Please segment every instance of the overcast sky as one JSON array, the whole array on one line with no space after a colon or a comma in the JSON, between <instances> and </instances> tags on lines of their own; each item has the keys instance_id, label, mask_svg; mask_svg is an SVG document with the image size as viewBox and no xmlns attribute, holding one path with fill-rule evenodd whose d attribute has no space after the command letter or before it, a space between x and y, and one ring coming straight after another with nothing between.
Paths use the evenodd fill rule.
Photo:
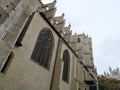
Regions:
<instances>
[{"instance_id":1,"label":"overcast sky","mask_svg":"<svg viewBox=\"0 0 120 90\"><path fill-rule=\"evenodd\" d=\"M56 3L57 11L57 15L61 15L63 13L65 14L66 24L67 25L70 23L72 27L74 33L81 33L85 32L86 33L91 37L92 37L93 49L94 59L95 65L97 68L98 74L102 74L104 71L108 71L109 66L113 68L119 67L120 69L120 48L119 50L120 44L120 0L57 0L57 5ZM42 0L43 3L51 2L54 0Z\"/></svg>"}]
</instances>

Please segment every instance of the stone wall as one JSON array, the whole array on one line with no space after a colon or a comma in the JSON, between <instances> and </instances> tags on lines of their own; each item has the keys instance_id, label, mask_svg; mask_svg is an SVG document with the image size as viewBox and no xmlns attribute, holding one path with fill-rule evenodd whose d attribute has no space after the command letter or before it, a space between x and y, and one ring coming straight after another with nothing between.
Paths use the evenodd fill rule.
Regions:
<instances>
[{"instance_id":1,"label":"stone wall","mask_svg":"<svg viewBox=\"0 0 120 90\"><path fill-rule=\"evenodd\" d=\"M2 66L6 61L6 57L7 59L8 55L13 48L15 43L23 28L28 18L32 13L33 12L34 12L39 5L37 0L20 0L22 1L18 0L19 1L15 0L14 4L15 3L17 4L15 8L14 6L14 9L10 10L10 12L5 9L6 5L7 5L12 1L7 0L3 1L5 0L1 0L0 3L2 7L0 7L1 12L0 13L3 12L1 13L6 15L1 15L0 20L1 24L0 22L0 52L1 50L0 55L0 68L2 68ZM11 7L13 6L8 6Z\"/></svg>"},{"instance_id":2,"label":"stone wall","mask_svg":"<svg viewBox=\"0 0 120 90\"><path fill-rule=\"evenodd\" d=\"M36 12L30 25L26 33L22 42L23 46L17 47L16 47L12 50L14 54L10 67L9 67L7 72L0 75L2 76L0 80L0 90L33 90L49 90L50 88L52 75L53 69L55 58L57 48L58 38L58 37L43 19L40 15L40 14ZM54 45L52 57L50 65L50 69L48 70L47 70L36 63L31 59L31 55L35 45L35 43L40 32L44 27L46 27L50 29L53 34L54 38Z\"/></svg>"},{"instance_id":3,"label":"stone wall","mask_svg":"<svg viewBox=\"0 0 120 90\"><path fill-rule=\"evenodd\" d=\"M64 14L61 15L63 16L55 17L56 8L55 7L56 1L53 2L45 5L40 2L40 0L1 0L0 3L0 70L2 70L11 52L15 53L14 54L10 60L9 64L7 68L6 72L0 73L0 90L78 90L79 88L82 90L86 89L89 90L88 86L84 81L85 79L89 80L93 80L97 79L96 69L94 68L93 59L92 49L91 38L84 34L76 35L78 34L72 35L72 34L71 28L70 30L71 24L67 27L65 27L65 25ZM54 44L52 56L49 70L44 68L36 63L31 59L31 55L35 45L38 36L40 32L43 28L48 28L51 32L53 34L54 40ZM67 83L62 80L63 66L63 53L66 48L69 52L70 56L70 66L69 83ZM26 29L26 32L24 37L22 41L22 46L17 47L16 45L15 47L17 40L18 42L19 37L24 29ZM31 20L28 25L27 23L30 17ZM96 78L91 77L90 73L91 74ZM25 25L27 24L28 26Z\"/></svg>"}]
</instances>

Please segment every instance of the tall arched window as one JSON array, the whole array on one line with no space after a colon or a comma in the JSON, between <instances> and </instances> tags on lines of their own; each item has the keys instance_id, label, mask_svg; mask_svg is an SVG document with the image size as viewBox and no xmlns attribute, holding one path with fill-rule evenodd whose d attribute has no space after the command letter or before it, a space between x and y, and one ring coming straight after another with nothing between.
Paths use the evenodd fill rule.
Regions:
<instances>
[{"instance_id":1,"label":"tall arched window","mask_svg":"<svg viewBox=\"0 0 120 90\"><path fill-rule=\"evenodd\" d=\"M63 73L62 78L65 82L69 83L69 77L70 65L70 56L68 50L65 50L63 53L63 63L64 61L63 69Z\"/></svg>"},{"instance_id":2,"label":"tall arched window","mask_svg":"<svg viewBox=\"0 0 120 90\"><path fill-rule=\"evenodd\" d=\"M41 31L37 39L36 44L33 51L31 58L36 62L40 64L42 66L46 68L49 68L50 64L50 59L52 54L53 44L53 38L52 33L47 29L45 29Z\"/></svg>"}]
</instances>

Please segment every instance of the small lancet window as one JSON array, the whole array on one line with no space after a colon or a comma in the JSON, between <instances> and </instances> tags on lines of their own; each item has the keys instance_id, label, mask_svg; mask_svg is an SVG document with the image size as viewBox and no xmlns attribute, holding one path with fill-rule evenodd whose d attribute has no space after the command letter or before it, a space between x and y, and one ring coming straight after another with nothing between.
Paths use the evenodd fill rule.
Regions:
<instances>
[{"instance_id":1,"label":"small lancet window","mask_svg":"<svg viewBox=\"0 0 120 90\"><path fill-rule=\"evenodd\" d=\"M25 35L30 24L35 13L34 11L32 14L33 15L30 15L22 31L17 40L15 45L19 47L20 46L22 46L22 41Z\"/></svg>"},{"instance_id":2,"label":"small lancet window","mask_svg":"<svg viewBox=\"0 0 120 90\"><path fill-rule=\"evenodd\" d=\"M68 50L65 50L63 53L63 63L64 61L63 67L63 71L62 80L68 83L69 83L69 77L70 65L70 56Z\"/></svg>"},{"instance_id":3,"label":"small lancet window","mask_svg":"<svg viewBox=\"0 0 120 90\"><path fill-rule=\"evenodd\" d=\"M77 38L78 43L80 43L80 38Z\"/></svg>"},{"instance_id":4,"label":"small lancet window","mask_svg":"<svg viewBox=\"0 0 120 90\"><path fill-rule=\"evenodd\" d=\"M53 45L53 37L51 32L47 29L43 29L40 33L37 39L33 52L31 56L32 59L37 63L46 68L49 68L50 66L50 61L52 53Z\"/></svg>"}]
</instances>

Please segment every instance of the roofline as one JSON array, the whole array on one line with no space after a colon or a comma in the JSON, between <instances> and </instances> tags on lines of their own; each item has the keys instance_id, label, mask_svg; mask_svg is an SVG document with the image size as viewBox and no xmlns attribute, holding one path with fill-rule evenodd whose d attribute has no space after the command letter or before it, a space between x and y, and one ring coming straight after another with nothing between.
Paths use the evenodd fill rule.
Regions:
<instances>
[{"instance_id":1,"label":"roofline","mask_svg":"<svg viewBox=\"0 0 120 90\"><path fill-rule=\"evenodd\" d=\"M78 57L78 56L74 51L65 40L59 33L55 28L45 16L44 13L40 12L40 14L51 27L55 32L64 42L70 49L74 54L74 55Z\"/></svg>"},{"instance_id":2,"label":"roofline","mask_svg":"<svg viewBox=\"0 0 120 90\"><path fill-rule=\"evenodd\" d=\"M55 28L45 16L44 13L40 12L39 13L43 18L50 26L55 32L64 42L70 49L79 60L79 57L69 45L65 40L59 33ZM87 68L85 64L84 66L84 63L81 61L79 61L89 73L94 80L96 81L96 79L94 77Z\"/></svg>"}]
</instances>

